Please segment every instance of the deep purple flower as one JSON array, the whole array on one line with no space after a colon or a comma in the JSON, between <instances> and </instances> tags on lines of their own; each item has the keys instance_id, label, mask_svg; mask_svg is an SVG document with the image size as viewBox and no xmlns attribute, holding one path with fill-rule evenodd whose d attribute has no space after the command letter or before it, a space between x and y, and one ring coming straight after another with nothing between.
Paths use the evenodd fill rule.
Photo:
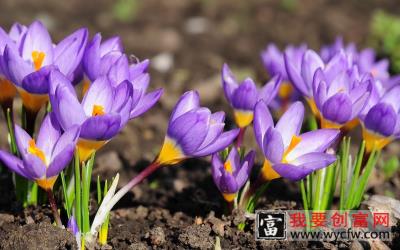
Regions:
<instances>
[{"instance_id":1,"label":"deep purple flower","mask_svg":"<svg viewBox=\"0 0 400 250\"><path fill-rule=\"evenodd\" d=\"M262 175L265 180L270 180L281 177L287 178L291 180L299 180L316 170L326 167L336 160L336 156L329 154L323 152L335 141L339 134L339 131L334 129L321 129L301 134L300 133L304 115L304 105L300 102L294 103L283 115L275 127L273 122L272 117L267 107L264 103L260 102L256 105L255 111L254 130L256 139L265 156L265 160L262 170Z\"/></svg>"},{"instance_id":2,"label":"deep purple flower","mask_svg":"<svg viewBox=\"0 0 400 250\"><path fill-rule=\"evenodd\" d=\"M58 71L53 71L50 75L50 100L55 114L63 129L67 129L78 124L81 128L80 137L78 144L78 150L82 161L87 160L90 155L96 150L103 146L106 142L116 135L125 125L128 121L134 104L137 105L134 91L131 85L127 80L117 86L113 86L108 77L101 77L93 82L80 103L74 90L71 84L65 76Z\"/></svg>"},{"instance_id":3,"label":"deep purple flower","mask_svg":"<svg viewBox=\"0 0 400 250\"><path fill-rule=\"evenodd\" d=\"M7 79L2 70L1 63L0 65L0 104L2 105L7 103L8 102L12 101L15 96L17 91L14 85ZM0 26L0 57L2 56L5 48L7 46L14 47L12 48L16 49L16 44L2 28Z\"/></svg>"},{"instance_id":4,"label":"deep purple flower","mask_svg":"<svg viewBox=\"0 0 400 250\"><path fill-rule=\"evenodd\" d=\"M300 95L296 89L295 89L290 81L286 71L285 63L284 58L284 54L279 50L275 44L269 44L265 50L261 54L262 59L264 66L268 72L270 76L281 75L282 77L282 82L280 85L277 95L273 101L271 101L270 105L273 109L278 110L278 109L284 112L289 104L300 99ZM287 46L284 51L289 59L292 63L294 67L299 69L301 65L302 59L304 54L307 49L307 45L302 45L297 47L293 46Z\"/></svg>"},{"instance_id":5,"label":"deep purple flower","mask_svg":"<svg viewBox=\"0 0 400 250\"><path fill-rule=\"evenodd\" d=\"M330 68L318 68L315 73L313 79L313 98L321 120L321 124L323 128L343 128L350 129L355 126L358 122L357 118L365 107L369 99L372 89L372 80L369 74L360 75L356 66L350 69L343 66L346 56L344 53L340 52L329 62Z\"/></svg>"},{"instance_id":6,"label":"deep purple flower","mask_svg":"<svg viewBox=\"0 0 400 250\"><path fill-rule=\"evenodd\" d=\"M343 39L342 37L337 37L334 43L328 45L322 46L321 50L320 51L320 55L323 61L327 63L340 51L344 51L346 54L351 55L351 59L354 60L358 55L357 47L354 43L350 43L346 45L344 44Z\"/></svg>"},{"instance_id":7,"label":"deep purple flower","mask_svg":"<svg viewBox=\"0 0 400 250\"><path fill-rule=\"evenodd\" d=\"M223 132L225 123L224 122L225 116L223 112L217 112L212 114L210 110L199 105L199 94L195 91L190 91L183 94L177 103L171 115L166 136L161 150L156 160L157 163L161 165L175 164L189 157L200 157L210 155L223 149L232 143L239 133L239 129L232 130L227 132Z\"/></svg>"},{"instance_id":8,"label":"deep purple flower","mask_svg":"<svg viewBox=\"0 0 400 250\"><path fill-rule=\"evenodd\" d=\"M389 78L389 62L387 59L377 60L375 51L371 48L367 48L361 51L358 51L354 43L344 44L342 37L338 37L333 44L322 47L320 54L324 62L328 63L335 55L341 51L344 51L348 56L350 66L351 65L356 64L361 74L368 73L372 74L375 79L381 81L386 82Z\"/></svg>"},{"instance_id":9,"label":"deep purple flower","mask_svg":"<svg viewBox=\"0 0 400 250\"><path fill-rule=\"evenodd\" d=\"M97 33L93 38L91 42L88 43L85 53L82 60L83 68L86 75L91 82L102 76L107 75L111 67L123 54L123 49L122 45L121 40L118 36L112 37L108 39L103 42L101 42L102 39L101 34Z\"/></svg>"},{"instance_id":10,"label":"deep purple flower","mask_svg":"<svg viewBox=\"0 0 400 250\"><path fill-rule=\"evenodd\" d=\"M367 111L366 115L362 118L363 124L363 136L366 143L367 152L371 152L374 148L379 150L386 146L390 142L400 137L400 104L399 100L400 92L400 85L394 87L385 93L382 98Z\"/></svg>"},{"instance_id":11,"label":"deep purple flower","mask_svg":"<svg viewBox=\"0 0 400 250\"><path fill-rule=\"evenodd\" d=\"M87 29L80 29L70 35L56 45L54 45L47 30L40 21L35 21L28 27L26 31L20 30L16 27L12 37L20 31L22 35L18 45L19 49L16 49L11 46L6 46L3 54L0 58L0 64L3 72L7 77L11 81L17 86L21 95L25 107L31 111L36 112L40 109L47 100L47 96L49 89L48 75L52 69L57 68L66 76L71 79L76 68L79 64L83 55L86 44L88 33Z\"/></svg>"},{"instance_id":12,"label":"deep purple flower","mask_svg":"<svg viewBox=\"0 0 400 250\"><path fill-rule=\"evenodd\" d=\"M250 151L242 161L236 147L233 147L230 152L228 156L225 160L220 158L220 154L218 153L213 154L212 159L212 174L214 182L219 190L223 195L226 201L232 202L236 196L238 191L241 189L248 179L252 168L254 163L255 153L254 151Z\"/></svg>"},{"instance_id":13,"label":"deep purple flower","mask_svg":"<svg viewBox=\"0 0 400 250\"><path fill-rule=\"evenodd\" d=\"M38 134L36 143L22 128L17 125L15 127L15 135L17 147L22 159L20 159L9 153L0 150L0 160L11 170L27 179L35 181L42 188L46 190L51 190L59 174L69 163L73 156L79 135L79 126L72 126L63 133L53 113L50 113L45 117Z\"/></svg>"},{"instance_id":14,"label":"deep purple flower","mask_svg":"<svg viewBox=\"0 0 400 250\"><path fill-rule=\"evenodd\" d=\"M79 231L79 229L75 218L73 215L69 218L67 228L75 237L77 244L79 247L80 249L81 243L81 235Z\"/></svg>"},{"instance_id":15,"label":"deep purple flower","mask_svg":"<svg viewBox=\"0 0 400 250\"><path fill-rule=\"evenodd\" d=\"M368 48L363 50L358 54L357 59L357 64L361 73L370 73L375 79L384 82L388 81L390 76L388 70L389 72L389 63L388 59L384 59L377 61L376 55L375 51L371 48Z\"/></svg>"},{"instance_id":16,"label":"deep purple flower","mask_svg":"<svg viewBox=\"0 0 400 250\"><path fill-rule=\"evenodd\" d=\"M222 82L225 95L226 98L234 110L234 115L236 124L241 128L248 126L252 122L253 118L253 112L255 105L259 100L263 100L267 104L269 104L277 94L281 81L281 77L279 75L274 77L271 81L266 84L262 89L258 90L255 84L251 78L247 78L239 84L226 63L225 65L224 63L222 71Z\"/></svg>"},{"instance_id":17,"label":"deep purple flower","mask_svg":"<svg viewBox=\"0 0 400 250\"><path fill-rule=\"evenodd\" d=\"M115 87L122 83L127 81L132 85L134 98L133 105L130 114L130 119L136 118L155 105L163 93L163 89L158 89L149 93L146 93L150 81L150 77L147 71L149 60L145 60L141 62L130 64L127 56L123 54L121 42L119 37L113 37L101 43L101 38L100 34L97 34L89 44L83 59L83 68L88 78L85 82L84 89L89 86L88 81L94 81L101 77L108 77L111 84Z\"/></svg>"}]
</instances>

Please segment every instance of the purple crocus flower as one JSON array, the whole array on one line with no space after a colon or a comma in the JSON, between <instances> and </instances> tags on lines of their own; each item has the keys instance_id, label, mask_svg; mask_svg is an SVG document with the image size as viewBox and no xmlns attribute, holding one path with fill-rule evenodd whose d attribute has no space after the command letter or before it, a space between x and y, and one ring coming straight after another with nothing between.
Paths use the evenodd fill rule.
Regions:
<instances>
[{"instance_id":1,"label":"purple crocus flower","mask_svg":"<svg viewBox=\"0 0 400 250\"><path fill-rule=\"evenodd\" d=\"M267 47L261 54L262 59L264 66L268 72L270 76L281 75L282 79L282 83L281 83L276 97L270 104L271 107L276 110L279 109L284 112L287 108L289 104L300 99L300 94L293 87L292 83L290 81L286 71L285 63L283 54L276 45L271 43ZM301 45L297 47L289 45L285 48L285 52L295 68L300 68L301 63L303 55L307 49L307 45Z\"/></svg>"},{"instance_id":2,"label":"purple crocus flower","mask_svg":"<svg viewBox=\"0 0 400 250\"><path fill-rule=\"evenodd\" d=\"M48 98L49 87L48 76L52 69L57 68L65 75L71 79L76 68L79 64L83 55L86 44L88 33L87 29L82 28L73 33L56 45L54 45L47 30L40 21L35 21L23 32L18 45L19 49L16 49L11 46L6 46L3 54L0 59L0 64L3 72L7 77L11 81L17 86L23 101L24 106L30 111L35 113L39 111Z\"/></svg>"},{"instance_id":3,"label":"purple crocus flower","mask_svg":"<svg viewBox=\"0 0 400 250\"><path fill-rule=\"evenodd\" d=\"M361 73L370 73L377 80L384 82L388 81L390 76L388 71L389 69L389 63L388 59L384 59L377 61L375 52L372 48L368 48L363 50L358 54L357 59L357 64Z\"/></svg>"},{"instance_id":4,"label":"purple crocus flower","mask_svg":"<svg viewBox=\"0 0 400 250\"><path fill-rule=\"evenodd\" d=\"M392 141L400 137L400 104L399 100L400 92L400 84L387 91L378 102L369 109L366 114L362 119L363 123L363 136L366 143L366 148L369 153L374 149L380 150Z\"/></svg>"},{"instance_id":5,"label":"purple crocus flower","mask_svg":"<svg viewBox=\"0 0 400 250\"><path fill-rule=\"evenodd\" d=\"M323 61L327 63L339 52L344 50L346 54L352 55L351 59L352 58L355 59L358 55L357 47L354 43L350 43L346 45L345 45L342 37L337 37L334 43L328 45L322 46L321 50L320 51L320 55Z\"/></svg>"},{"instance_id":6,"label":"purple crocus flower","mask_svg":"<svg viewBox=\"0 0 400 250\"><path fill-rule=\"evenodd\" d=\"M171 115L166 136L161 150L155 162L159 165L164 165L175 164L189 157L200 157L210 155L223 149L232 143L239 133L239 129L232 130L227 132L223 132L224 126L224 120L225 116L223 112L212 113L208 108L200 107L199 100L199 94L195 91L190 91L183 94L177 103Z\"/></svg>"},{"instance_id":7,"label":"purple crocus flower","mask_svg":"<svg viewBox=\"0 0 400 250\"><path fill-rule=\"evenodd\" d=\"M108 77L111 84L116 87L127 80L132 85L134 98L133 105L130 114L130 119L136 118L155 105L163 93L163 89L158 89L149 93L146 93L150 81L150 77L147 71L149 60L145 60L134 64L129 64L129 61L126 55L122 53L122 46L119 37L112 37L101 44L101 37L98 33L88 46L83 59L83 66L89 80L85 80L86 85L83 87L87 89L89 81L93 81L101 77Z\"/></svg>"},{"instance_id":8,"label":"purple crocus flower","mask_svg":"<svg viewBox=\"0 0 400 250\"><path fill-rule=\"evenodd\" d=\"M300 133L304 115L304 105L300 102L296 102L289 107L275 126L273 122L272 117L265 103L258 102L255 109L254 130L256 139L265 156L265 160L261 172L262 177L266 180L270 180L281 177L287 178L291 180L299 180L316 170L326 167L336 160L336 156L329 154L323 152L335 141L339 134L339 130L331 129L321 129L301 134Z\"/></svg>"},{"instance_id":9,"label":"purple crocus flower","mask_svg":"<svg viewBox=\"0 0 400 250\"><path fill-rule=\"evenodd\" d=\"M58 119L62 128L66 130L73 126L78 125L81 127L80 138L78 145L78 149L80 156L80 160L86 161L92 153L101 147L121 130L129 120L131 111L133 106L136 101L134 91L131 85L127 80L117 86L113 86L108 77L101 77L95 80L88 90L80 103L70 81L64 75L58 71L52 71L50 75L50 99L54 112Z\"/></svg>"},{"instance_id":10,"label":"purple crocus flower","mask_svg":"<svg viewBox=\"0 0 400 250\"><path fill-rule=\"evenodd\" d=\"M254 107L258 100L263 100L267 104L269 104L277 94L281 81L281 77L278 75L271 79L262 89L258 90L255 84L251 78L247 78L239 84L229 68L227 64L224 64L222 70L222 82L225 95L226 98L234 110L234 115L236 124L241 128L245 128L252 122L253 118L253 113Z\"/></svg>"},{"instance_id":11,"label":"purple crocus flower","mask_svg":"<svg viewBox=\"0 0 400 250\"><path fill-rule=\"evenodd\" d=\"M134 96L133 108L131 110L130 115L130 119L136 118L144 113L153 106L160 98L163 92L161 88L151 92L146 93L150 82L150 75L146 72L148 65L148 60L134 64L129 65L128 59L124 53L119 58L110 68L107 75L110 80L111 84L116 87L123 82L128 82L132 85Z\"/></svg>"},{"instance_id":12,"label":"purple crocus flower","mask_svg":"<svg viewBox=\"0 0 400 250\"><path fill-rule=\"evenodd\" d=\"M358 72L358 68L355 66L351 69L341 66L346 59L346 55L343 53L338 53L330 62L332 67L323 69L319 68L317 69L313 79L313 98L321 120L321 126L324 128L342 128L349 130L359 123L357 118L366 105L370 96L372 89L372 85L373 79L371 79L369 74L361 76Z\"/></svg>"},{"instance_id":13,"label":"purple crocus flower","mask_svg":"<svg viewBox=\"0 0 400 250\"><path fill-rule=\"evenodd\" d=\"M319 113L316 106L315 102L313 98L313 83L314 75L318 69L323 70L329 79L333 79L338 73L350 68L350 63L351 59L349 59L350 55L345 53L344 51L341 51L326 64L324 62L316 52L312 50L308 50L304 53L300 67L296 67L296 65L291 61L288 53L285 53L285 64L288 76L291 81L298 91L304 96L310 107L312 111L315 116L319 117Z\"/></svg>"},{"instance_id":14,"label":"purple crocus flower","mask_svg":"<svg viewBox=\"0 0 400 250\"><path fill-rule=\"evenodd\" d=\"M91 42L88 43L85 53L82 60L83 68L86 75L91 82L102 76L107 75L111 67L120 57L123 53L123 49L122 45L121 40L118 36L112 37L108 39L103 42L101 42L102 39L101 34L97 33L93 38Z\"/></svg>"},{"instance_id":15,"label":"purple crocus flower","mask_svg":"<svg viewBox=\"0 0 400 250\"><path fill-rule=\"evenodd\" d=\"M49 113L44 119L38 134L36 143L22 128L17 125L15 127L15 134L17 149L23 159L20 159L11 154L4 151L0 150L0 160L11 170L27 179L35 181L39 186L45 190L52 190L54 184L59 174L68 164L71 160L73 156L79 135L79 126L72 126L63 133L59 124L53 113Z\"/></svg>"},{"instance_id":16,"label":"purple crocus flower","mask_svg":"<svg viewBox=\"0 0 400 250\"><path fill-rule=\"evenodd\" d=\"M15 86L8 80L2 71L1 66L0 69L0 104L5 106L3 107L7 108L11 107L9 106L15 96L17 91L16 90ZM16 49L16 44L2 28L0 26L0 58L3 54L4 50L7 45Z\"/></svg>"},{"instance_id":17,"label":"purple crocus flower","mask_svg":"<svg viewBox=\"0 0 400 250\"><path fill-rule=\"evenodd\" d=\"M68 231L69 231L74 235L79 249L81 248L81 235L79 231L79 228L76 221L75 217L73 215L69 218L67 226Z\"/></svg>"},{"instance_id":18,"label":"purple crocus flower","mask_svg":"<svg viewBox=\"0 0 400 250\"><path fill-rule=\"evenodd\" d=\"M227 202L231 202L236 198L237 192L241 189L248 179L252 168L254 163L255 153L254 151L250 151L242 161L236 147L233 147L230 152L228 156L225 160L221 159L219 152L212 155L212 174L214 182L221 193Z\"/></svg>"}]
</instances>

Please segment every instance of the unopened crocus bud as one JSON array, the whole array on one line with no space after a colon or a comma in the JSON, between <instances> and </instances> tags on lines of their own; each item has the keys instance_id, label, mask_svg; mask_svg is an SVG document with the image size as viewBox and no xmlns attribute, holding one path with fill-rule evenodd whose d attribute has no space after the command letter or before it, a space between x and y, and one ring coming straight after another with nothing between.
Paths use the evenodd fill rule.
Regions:
<instances>
[{"instance_id":1,"label":"unopened crocus bud","mask_svg":"<svg viewBox=\"0 0 400 250\"><path fill-rule=\"evenodd\" d=\"M243 186L249 178L250 172L254 164L255 152L251 150L242 160L241 158L236 148L237 147L233 147L230 152L226 159L222 159L219 153L213 154L212 159L212 174L214 182L226 201L231 203L235 198L238 192Z\"/></svg>"}]
</instances>

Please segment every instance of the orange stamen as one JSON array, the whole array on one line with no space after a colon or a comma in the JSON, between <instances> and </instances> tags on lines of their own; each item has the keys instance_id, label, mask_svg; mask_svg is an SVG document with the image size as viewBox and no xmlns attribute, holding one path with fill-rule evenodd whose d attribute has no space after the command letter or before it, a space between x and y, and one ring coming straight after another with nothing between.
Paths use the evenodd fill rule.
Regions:
<instances>
[{"instance_id":1,"label":"orange stamen","mask_svg":"<svg viewBox=\"0 0 400 250\"><path fill-rule=\"evenodd\" d=\"M225 171L231 174L232 174L233 171L231 163L229 160L224 163L224 167Z\"/></svg>"},{"instance_id":2,"label":"orange stamen","mask_svg":"<svg viewBox=\"0 0 400 250\"><path fill-rule=\"evenodd\" d=\"M104 109L104 107L100 105L94 105L93 107L92 116L100 116L105 114Z\"/></svg>"},{"instance_id":3,"label":"orange stamen","mask_svg":"<svg viewBox=\"0 0 400 250\"><path fill-rule=\"evenodd\" d=\"M45 56L45 53L44 52L36 51L32 51L32 60L34 64L34 67L36 71L40 69L44 60Z\"/></svg>"},{"instance_id":4,"label":"orange stamen","mask_svg":"<svg viewBox=\"0 0 400 250\"><path fill-rule=\"evenodd\" d=\"M29 141L28 152L28 153L32 154L36 156L40 159L46 164L46 159L45 155L43 151L37 147L35 142L33 139Z\"/></svg>"},{"instance_id":5,"label":"orange stamen","mask_svg":"<svg viewBox=\"0 0 400 250\"><path fill-rule=\"evenodd\" d=\"M293 136L289 145L285 151L284 154L283 158L283 162L286 162L286 156L301 142L302 138L298 136L294 135Z\"/></svg>"}]
</instances>

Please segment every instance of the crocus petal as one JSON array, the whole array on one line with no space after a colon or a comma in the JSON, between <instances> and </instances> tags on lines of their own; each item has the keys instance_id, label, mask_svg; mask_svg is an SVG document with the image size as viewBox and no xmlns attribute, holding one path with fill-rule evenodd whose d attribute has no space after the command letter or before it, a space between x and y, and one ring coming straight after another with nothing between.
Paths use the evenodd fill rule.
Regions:
<instances>
[{"instance_id":1,"label":"crocus petal","mask_svg":"<svg viewBox=\"0 0 400 250\"><path fill-rule=\"evenodd\" d=\"M133 80L137 78L140 75L146 72L147 72L148 67L150 63L150 60L146 59L142 61L135 64L131 64L129 68L130 74L130 79Z\"/></svg>"},{"instance_id":2,"label":"crocus petal","mask_svg":"<svg viewBox=\"0 0 400 250\"><path fill-rule=\"evenodd\" d=\"M130 115L130 119L136 118L144 113L154 106L156 103L161 97L163 93L163 89L158 89L154 91L147 94L142 98L136 106L131 112Z\"/></svg>"},{"instance_id":3,"label":"crocus petal","mask_svg":"<svg viewBox=\"0 0 400 250\"><path fill-rule=\"evenodd\" d=\"M50 65L53 61L53 44L51 40L50 36L47 30L44 26L40 21L35 21L29 26L22 43L22 56L25 61L32 61L32 52L36 51L45 53L45 55L42 66ZM72 58L69 59L72 60Z\"/></svg>"},{"instance_id":4,"label":"crocus petal","mask_svg":"<svg viewBox=\"0 0 400 250\"><path fill-rule=\"evenodd\" d=\"M230 103L232 102L232 96L235 89L239 86L235 78L228 65L226 64L223 65L221 76L222 74L222 83L225 96Z\"/></svg>"},{"instance_id":5,"label":"crocus petal","mask_svg":"<svg viewBox=\"0 0 400 250\"><path fill-rule=\"evenodd\" d=\"M239 188L236 181L234 176L232 174L225 172L223 172L219 183L219 188L222 193L226 193L230 194L235 193L237 192Z\"/></svg>"},{"instance_id":6,"label":"crocus petal","mask_svg":"<svg viewBox=\"0 0 400 250\"><path fill-rule=\"evenodd\" d=\"M400 111L400 103L399 99L400 95L400 85L399 85L392 88L382 97L381 102L383 102L392 105L392 106L397 113L399 113Z\"/></svg>"},{"instance_id":7,"label":"crocus petal","mask_svg":"<svg viewBox=\"0 0 400 250\"><path fill-rule=\"evenodd\" d=\"M47 167L46 176L47 178L56 176L66 167L67 167L70 162L71 161L74 154L76 145L74 144L69 144L63 148L63 152L56 155L53 160L50 164L48 168Z\"/></svg>"},{"instance_id":8,"label":"crocus petal","mask_svg":"<svg viewBox=\"0 0 400 250\"><path fill-rule=\"evenodd\" d=\"M239 170L241 166L240 165L240 156L236 148L237 147L233 147L230 151L227 158L226 157L226 162L230 161L229 162L232 168L232 172L235 176L235 173Z\"/></svg>"},{"instance_id":9,"label":"crocus petal","mask_svg":"<svg viewBox=\"0 0 400 250\"><path fill-rule=\"evenodd\" d=\"M48 94L49 92L49 76L50 72L54 71L57 68L53 65L49 65L47 66L42 67L37 71L35 71L27 75L24 78L22 82L22 88L28 92L34 94Z\"/></svg>"},{"instance_id":10,"label":"crocus petal","mask_svg":"<svg viewBox=\"0 0 400 250\"><path fill-rule=\"evenodd\" d=\"M235 129L223 133L214 141L207 146L200 150L194 153L193 156L200 157L207 156L219 151L220 151L230 145L237 136L238 136L240 129Z\"/></svg>"},{"instance_id":11,"label":"crocus petal","mask_svg":"<svg viewBox=\"0 0 400 250\"><path fill-rule=\"evenodd\" d=\"M77 99L75 92L71 92L71 86L64 84L62 79L66 77L59 75L62 73L56 74L50 74L51 83L55 89L54 95L50 99L54 112L63 129L66 130L75 125L81 125L86 118L84 111L81 105Z\"/></svg>"},{"instance_id":12,"label":"crocus petal","mask_svg":"<svg viewBox=\"0 0 400 250\"><path fill-rule=\"evenodd\" d=\"M280 163L282 164L274 164L272 167L280 176L288 179L292 181L297 181L302 179L311 173L314 170L304 167L306 166L297 166L290 164L286 164Z\"/></svg>"},{"instance_id":13,"label":"crocus petal","mask_svg":"<svg viewBox=\"0 0 400 250\"><path fill-rule=\"evenodd\" d=\"M340 52L335 54L335 55L327 64L324 69L324 73L325 73L327 79L332 79L337 75L341 73L339 72L344 72L348 68L346 55L343 50Z\"/></svg>"},{"instance_id":14,"label":"crocus petal","mask_svg":"<svg viewBox=\"0 0 400 250\"><path fill-rule=\"evenodd\" d=\"M329 98L323 105L322 110L322 114L324 118L332 122L339 124L343 124L347 122L351 119L352 113L352 104L350 99L347 94L342 93L338 93Z\"/></svg>"},{"instance_id":15,"label":"crocus petal","mask_svg":"<svg viewBox=\"0 0 400 250\"><path fill-rule=\"evenodd\" d=\"M233 108L240 110L251 111L253 111L255 105L257 101L258 91L257 93L257 88L253 80L249 78L246 78L233 93L232 98L232 103Z\"/></svg>"},{"instance_id":16,"label":"crocus petal","mask_svg":"<svg viewBox=\"0 0 400 250\"><path fill-rule=\"evenodd\" d=\"M198 149L201 150L208 145L216 140L216 139L223 131L225 124L224 122L223 124L224 116L224 112L218 112L211 115L210 120L209 129L208 129L206 137L201 144Z\"/></svg>"},{"instance_id":17,"label":"crocus petal","mask_svg":"<svg viewBox=\"0 0 400 250\"><path fill-rule=\"evenodd\" d=\"M46 169L46 165L45 164L40 158L35 155L31 154L26 154L23 160L24 166L24 168L27 174L28 174L34 179L39 179L45 176Z\"/></svg>"},{"instance_id":18,"label":"crocus petal","mask_svg":"<svg viewBox=\"0 0 400 250\"><path fill-rule=\"evenodd\" d=\"M319 110L322 110L324 104L328 96L327 95L327 85L325 81L321 81L319 84L317 89L315 93L313 94L315 102L316 105Z\"/></svg>"},{"instance_id":19,"label":"crocus petal","mask_svg":"<svg viewBox=\"0 0 400 250\"><path fill-rule=\"evenodd\" d=\"M288 110L284 113L276 125L276 129L280 134L283 141L283 144L286 149L289 145L294 135L299 135L302 126L304 115L304 105L300 102L298 101L291 105Z\"/></svg>"},{"instance_id":20,"label":"crocus petal","mask_svg":"<svg viewBox=\"0 0 400 250\"><path fill-rule=\"evenodd\" d=\"M303 166L312 171L326 167L336 161L336 156L331 154L315 152L311 152L313 153L308 153L297 158L292 162L291 163L298 166Z\"/></svg>"},{"instance_id":21,"label":"crocus petal","mask_svg":"<svg viewBox=\"0 0 400 250\"><path fill-rule=\"evenodd\" d=\"M211 115L209 110L205 108L199 108L198 110L184 114L172 122L168 129L168 136L176 140L178 145L179 145L186 155L191 155L201 145L205 138L207 134L209 121Z\"/></svg>"},{"instance_id":22,"label":"crocus petal","mask_svg":"<svg viewBox=\"0 0 400 250\"><path fill-rule=\"evenodd\" d=\"M319 57L317 53L311 50L307 50L303 56L301 70L301 75L304 81L305 87L307 91L308 96L311 94L313 77L315 73L318 68L324 68L324 64L320 57Z\"/></svg>"},{"instance_id":23,"label":"crocus petal","mask_svg":"<svg viewBox=\"0 0 400 250\"><path fill-rule=\"evenodd\" d=\"M100 66L100 57L101 59L100 50L101 36L98 32L93 38L91 42L89 42L84 53L82 60L82 64L85 72L88 77L92 81L96 79L99 74Z\"/></svg>"},{"instance_id":24,"label":"crocus petal","mask_svg":"<svg viewBox=\"0 0 400 250\"><path fill-rule=\"evenodd\" d=\"M252 151L245 157L249 159L247 160L245 160L239 171L236 174L236 179L238 187L241 188L246 182L249 178L249 176L253 166L255 156L255 152L253 151Z\"/></svg>"},{"instance_id":25,"label":"crocus petal","mask_svg":"<svg viewBox=\"0 0 400 250\"><path fill-rule=\"evenodd\" d=\"M391 136L395 131L397 120L397 115L398 116L391 105L384 103L379 103L371 108L367 114L364 121L365 127L369 130L387 137Z\"/></svg>"},{"instance_id":26,"label":"crocus petal","mask_svg":"<svg viewBox=\"0 0 400 250\"><path fill-rule=\"evenodd\" d=\"M120 128L121 120L121 116L118 114L104 114L106 115L94 116L89 118L82 124L80 137L85 139L92 140L109 140L119 132Z\"/></svg>"},{"instance_id":27,"label":"crocus petal","mask_svg":"<svg viewBox=\"0 0 400 250\"><path fill-rule=\"evenodd\" d=\"M367 104L369 100L371 93L372 88L372 84L361 84L363 85L367 85L366 90L357 100L355 97L351 95L355 93L351 91L350 96L351 100L353 98L355 99L354 101L352 100L353 103L352 108L352 119L360 115L360 114Z\"/></svg>"},{"instance_id":28,"label":"crocus petal","mask_svg":"<svg viewBox=\"0 0 400 250\"><path fill-rule=\"evenodd\" d=\"M9 33L9 37L17 44L18 44L20 40L23 35L27 31L27 27L18 23L14 23L10 29Z\"/></svg>"},{"instance_id":29,"label":"crocus petal","mask_svg":"<svg viewBox=\"0 0 400 250\"><path fill-rule=\"evenodd\" d=\"M63 154L66 148L71 145L75 145L76 144L80 134L80 130L79 126L75 125L64 132L55 144L53 149L51 153L51 161L55 161L54 160L59 154Z\"/></svg>"},{"instance_id":30,"label":"crocus petal","mask_svg":"<svg viewBox=\"0 0 400 250\"><path fill-rule=\"evenodd\" d=\"M109 38L102 43L101 42L100 49L100 55L103 56L111 51L123 51L123 48L121 40L119 36L116 36ZM100 34L96 34L100 37L101 40L101 38Z\"/></svg>"},{"instance_id":31,"label":"crocus petal","mask_svg":"<svg viewBox=\"0 0 400 250\"><path fill-rule=\"evenodd\" d=\"M264 138L263 145L263 152L266 158L273 163L276 163L281 161L284 153L284 146L282 137L278 130L273 128L274 127L270 127L267 131Z\"/></svg>"},{"instance_id":32,"label":"crocus petal","mask_svg":"<svg viewBox=\"0 0 400 250\"><path fill-rule=\"evenodd\" d=\"M300 135L301 139L300 143L286 156L287 161L291 162L298 157L305 154L313 152L324 152L337 138L340 132L339 130L333 129L321 129L317 130L311 131Z\"/></svg>"},{"instance_id":33,"label":"crocus petal","mask_svg":"<svg viewBox=\"0 0 400 250\"><path fill-rule=\"evenodd\" d=\"M183 94L175 106L173 111L171 115L170 122L171 123L177 118L187 112L194 109L199 107L199 95L197 91L188 91Z\"/></svg>"},{"instance_id":34,"label":"crocus petal","mask_svg":"<svg viewBox=\"0 0 400 250\"><path fill-rule=\"evenodd\" d=\"M265 85L260 91L258 98L258 102L260 100L263 100L267 105L274 99L278 92L282 79L281 75L276 75L267 83Z\"/></svg>"},{"instance_id":35,"label":"crocus petal","mask_svg":"<svg viewBox=\"0 0 400 250\"><path fill-rule=\"evenodd\" d=\"M94 105L98 105L104 108L104 113L110 112L112 107L113 93L113 89L110 82L107 77L102 77L95 80L91 85L82 101L82 105L86 115L88 116L92 116Z\"/></svg>"},{"instance_id":36,"label":"crocus petal","mask_svg":"<svg viewBox=\"0 0 400 250\"><path fill-rule=\"evenodd\" d=\"M37 138L37 147L41 149L45 154L47 158L50 158L52 153L53 149L61 135L61 129L59 124L54 114L55 113L49 113L44 119L41 125Z\"/></svg>"},{"instance_id":37,"label":"crocus petal","mask_svg":"<svg viewBox=\"0 0 400 250\"><path fill-rule=\"evenodd\" d=\"M142 91L142 93L145 93L149 85L150 81L150 77L149 73L145 73L138 75L135 79L131 80L132 86L133 84L134 89Z\"/></svg>"},{"instance_id":38,"label":"crocus petal","mask_svg":"<svg viewBox=\"0 0 400 250\"><path fill-rule=\"evenodd\" d=\"M215 184L218 186L219 184L220 179L222 175L221 170L222 167L223 169L223 163L220 158L219 155L219 153L216 153L212 155L211 163L212 161L211 168L212 176Z\"/></svg>"},{"instance_id":39,"label":"crocus petal","mask_svg":"<svg viewBox=\"0 0 400 250\"><path fill-rule=\"evenodd\" d=\"M32 139L30 135L18 125L15 125L14 129L16 144L18 148L19 153L23 156L26 154L27 154L27 149L29 145L29 143Z\"/></svg>"},{"instance_id":40,"label":"crocus petal","mask_svg":"<svg viewBox=\"0 0 400 250\"><path fill-rule=\"evenodd\" d=\"M4 166L8 167L10 170L20 175L21 176L30 180L33 180L33 177L31 176L25 171L22 160L21 160L13 155L8 153L1 150L0 151L0 161L3 162Z\"/></svg>"},{"instance_id":41,"label":"crocus petal","mask_svg":"<svg viewBox=\"0 0 400 250\"><path fill-rule=\"evenodd\" d=\"M129 98L132 98L133 92L133 88L131 83L127 80L120 84L115 88L113 98L111 111L119 113L122 108L124 108ZM132 108L132 106L129 107Z\"/></svg>"},{"instance_id":42,"label":"crocus petal","mask_svg":"<svg viewBox=\"0 0 400 250\"><path fill-rule=\"evenodd\" d=\"M67 76L71 75L80 63L83 56L85 50L88 37L88 30L85 28L81 28L65 38L55 47L54 52L54 62L62 73Z\"/></svg>"},{"instance_id":43,"label":"crocus petal","mask_svg":"<svg viewBox=\"0 0 400 250\"><path fill-rule=\"evenodd\" d=\"M107 75L114 86L115 86L124 81L129 79L129 63L127 58L124 54L120 56L120 57L115 63L115 64L111 66L109 70Z\"/></svg>"},{"instance_id":44,"label":"crocus petal","mask_svg":"<svg viewBox=\"0 0 400 250\"><path fill-rule=\"evenodd\" d=\"M300 69L297 69L294 65L290 60L290 57L287 52L284 53L285 65L288 76L290 80L293 84L303 95L308 96L310 95L308 88L301 75L300 74Z\"/></svg>"},{"instance_id":45,"label":"crocus petal","mask_svg":"<svg viewBox=\"0 0 400 250\"><path fill-rule=\"evenodd\" d=\"M268 128L274 125L273 122L272 116L267 106L264 102L258 102L255 107L254 115L254 119L253 123L255 136L258 144L260 148L263 148L263 139L266 132Z\"/></svg>"},{"instance_id":46,"label":"crocus petal","mask_svg":"<svg viewBox=\"0 0 400 250\"><path fill-rule=\"evenodd\" d=\"M23 80L26 75L30 74L33 70L28 63L27 63L17 54L18 53L7 46L4 48L2 67L4 72L10 80L18 86L21 86ZM3 67L7 67L6 69Z\"/></svg>"}]
</instances>

